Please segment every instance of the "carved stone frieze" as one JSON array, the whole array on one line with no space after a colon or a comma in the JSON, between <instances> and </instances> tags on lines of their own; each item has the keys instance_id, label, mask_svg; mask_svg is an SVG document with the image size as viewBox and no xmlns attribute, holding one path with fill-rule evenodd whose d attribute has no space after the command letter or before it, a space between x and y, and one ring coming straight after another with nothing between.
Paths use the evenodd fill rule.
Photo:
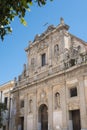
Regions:
<instances>
[{"instance_id":1,"label":"carved stone frieze","mask_svg":"<svg viewBox=\"0 0 87 130\"><path fill-rule=\"evenodd\" d=\"M81 75L83 73L84 69L77 69L76 71L74 70L68 73L66 73L66 78L68 79L69 78L73 78L73 77Z\"/></svg>"}]
</instances>

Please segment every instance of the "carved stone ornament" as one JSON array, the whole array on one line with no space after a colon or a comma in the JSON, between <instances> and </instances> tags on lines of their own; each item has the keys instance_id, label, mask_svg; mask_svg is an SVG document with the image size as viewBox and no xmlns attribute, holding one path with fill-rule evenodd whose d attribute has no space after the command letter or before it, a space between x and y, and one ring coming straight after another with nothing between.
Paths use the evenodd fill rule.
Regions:
<instances>
[{"instance_id":1,"label":"carved stone ornament","mask_svg":"<svg viewBox=\"0 0 87 130\"><path fill-rule=\"evenodd\" d=\"M44 100L45 96L46 98L46 93L43 89L40 94L41 101Z\"/></svg>"},{"instance_id":2,"label":"carved stone ornament","mask_svg":"<svg viewBox=\"0 0 87 130\"><path fill-rule=\"evenodd\" d=\"M42 89L39 96L40 96L38 104L39 104L39 105L43 103L47 103L47 97L46 92Z\"/></svg>"},{"instance_id":3,"label":"carved stone ornament","mask_svg":"<svg viewBox=\"0 0 87 130\"><path fill-rule=\"evenodd\" d=\"M52 25L51 25L49 27L48 25L47 31L46 29L45 33L48 33L54 30L56 28Z\"/></svg>"},{"instance_id":4,"label":"carved stone ornament","mask_svg":"<svg viewBox=\"0 0 87 130\"><path fill-rule=\"evenodd\" d=\"M48 47L48 43L44 42L40 43L38 45L38 51L42 50Z\"/></svg>"},{"instance_id":5,"label":"carved stone ornament","mask_svg":"<svg viewBox=\"0 0 87 130\"><path fill-rule=\"evenodd\" d=\"M70 57L74 57L79 55L78 54L80 53L80 46L75 47L73 46L75 45L71 46L70 51Z\"/></svg>"},{"instance_id":6,"label":"carved stone ornament","mask_svg":"<svg viewBox=\"0 0 87 130\"><path fill-rule=\"evenodd\" d=\"M31 58L31 66L34 67L35 65L35 58Z\"/></svg>"},{"instance_id":7,"label":"carved stone ornament","mask_svg":"<svg viewBox=\"0 0 87 130\"><path fill-rule=\"evenodd\" d=\"M70 58L69 51L68 49L65 49L64 58L66 60L68 60Z\"/></svg>"},{"instance_id":8,"label":"carved stone ornament","mask_svg":"<svg viewBox=\"0 0 87 130\"><path fill-rule=\"evenodd\" d=\"M79 109L79 103L76 101L72 101L74 102L69 102L68 107L69 110L74 110Z\"/></svg>"}]
</instances>

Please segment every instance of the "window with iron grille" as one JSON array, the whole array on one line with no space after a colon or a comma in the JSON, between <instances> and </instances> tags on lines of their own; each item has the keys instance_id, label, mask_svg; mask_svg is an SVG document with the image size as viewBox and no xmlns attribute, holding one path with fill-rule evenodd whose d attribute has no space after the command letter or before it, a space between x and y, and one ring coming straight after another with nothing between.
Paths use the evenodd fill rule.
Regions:
<instances>
[{"instance_id":1,"label":"window with iron grille","mask_svg":"<svg viewBox=\"0 0 87 130\"><path fill-rule=\"evenodd\" d=\"M77 96L77 87L74 87L70 89L70 97L73 97Z\"/></svg>"}]
</instances>

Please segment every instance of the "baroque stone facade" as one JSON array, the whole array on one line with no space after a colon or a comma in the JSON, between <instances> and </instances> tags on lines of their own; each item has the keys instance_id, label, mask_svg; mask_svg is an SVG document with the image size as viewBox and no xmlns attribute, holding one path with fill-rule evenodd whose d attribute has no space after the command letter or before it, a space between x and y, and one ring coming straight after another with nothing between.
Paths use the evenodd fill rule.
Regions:
<instances>
[{"instance_id":1,"label":"baroque stone facade","mask_svg":"<svg viewBox=\"0 0 87 130\"><path fill-rule=\"evenodd\" d=\"M69 26L65 24L63 19L61 17L60 22L60 23L56 28L52 25L48 27L46 31L40 35L36 35L36 36L33 42L30 41L28 46L25 50L27 54L27 58L28 63L24 67L22 74L17 78L19 79L15 79L15 86L12 92L13 98L13 113L12 117L14 122L12 126L12 130L67 130L87 130L87 45L84 41L68 32Z\"/></svg>"}]
</instances>

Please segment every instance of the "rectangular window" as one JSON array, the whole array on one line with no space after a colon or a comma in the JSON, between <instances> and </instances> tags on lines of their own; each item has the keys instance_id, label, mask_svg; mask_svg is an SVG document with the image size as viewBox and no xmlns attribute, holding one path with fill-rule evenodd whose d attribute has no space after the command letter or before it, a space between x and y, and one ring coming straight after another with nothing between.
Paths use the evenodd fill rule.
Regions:
<instances>
[{"instance_id":1,"label":"rectangular window","mask_svg":"<svg viewBox=\"0 0 87 130\"><path fill-rule=\"evenodd\" d=\"M77 89L78 88L74 87L70 89L70 97L74 97L77 96Z\"/></svg>"},{"instance_id":2,"label":"rectangular window","mask_svg":"<svg viewBox=\"0 0 87 130\"><path fill-rule=\"evenodd\" d=\"M23 108L24 106L24 100L21 100L21 102L20 107Z\"/></svg>"},{"instance_id":3,"label":"rectangular window","mask_svg":"<svg viewBox=\"0 0 87 130\"><path fill-rule=\"evenodd\" d=\"M42 66L46 65L46 54L45 53L41 55L41 61L42 59L41 63L42 61Z\"/></svg>"}]
</instances>

